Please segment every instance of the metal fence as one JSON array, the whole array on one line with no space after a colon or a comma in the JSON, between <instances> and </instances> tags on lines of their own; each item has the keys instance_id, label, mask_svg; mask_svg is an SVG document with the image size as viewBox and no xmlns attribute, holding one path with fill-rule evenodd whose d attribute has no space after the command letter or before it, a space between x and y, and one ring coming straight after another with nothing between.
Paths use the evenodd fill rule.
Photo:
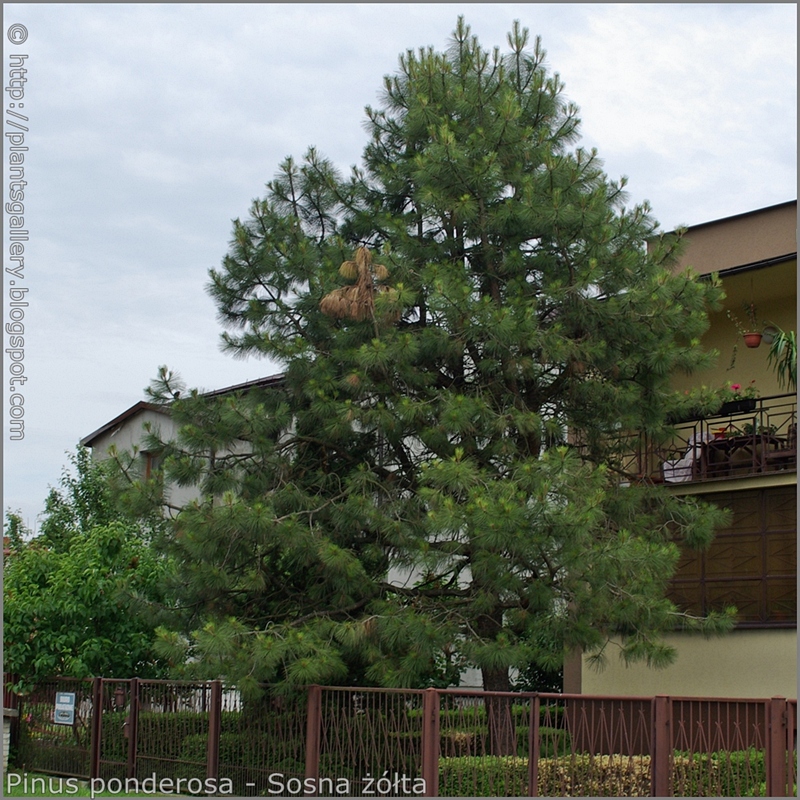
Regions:
<instances>
[{"instance_id":1,"label":"metal fence","mask_svg":"<svg viewBox=\"0 0 800 800\"><path fill-rule=\"evenodd\" d=\"M797 395L783 394L768 397L747 399L726 404L717 414L674 422L674 436L653 438L643 433L630 434L619 438L619 469L631 478L654 482L678 483L740 478L797 469Z\"/></svg>"},{"instance_id":2,"label":"metal fence","mask_svg":"<svg viewBox=\"0 0 800 800\"><path fill-rule=\"evenodd\" d=\"M312 686L292 694L278 694L267 689L259 699L246 700L217 681L200 683L95 678L83 681L63 679L46 682L21 699L16 765L24 770L108 781L170 779L178 792L232 794L238 796L678 796L793 796L796 792L796 701L783 699L733 699L654 697L620 697L451 690L399 690ZM54 724L55 691L76 693L75 717L72 725Z\"/></svg>"}]
</instances>

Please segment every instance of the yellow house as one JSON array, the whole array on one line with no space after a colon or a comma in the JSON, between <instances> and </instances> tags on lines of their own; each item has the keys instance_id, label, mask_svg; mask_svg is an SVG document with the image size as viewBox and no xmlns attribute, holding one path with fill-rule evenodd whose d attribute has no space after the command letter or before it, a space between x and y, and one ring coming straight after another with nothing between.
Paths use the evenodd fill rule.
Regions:
<instances>
[{"instance_id":1,"label":"yellow house","mask_svg":"<svg viewBox=\"0 0 800 800\"><path fill-rule=\"evenodd\" d=\"M667 640L677 648L677 661L661 671L642 665L626 666L612 657L603 671L592 670L582 658L573 658L565 667L564 691L588 694L756 697L797 697L796 584L796 493L797 439L795 387L779 386L777 374L768 361L770 334L777 330L796 331L797 275L797 203L793 201L688 228L680 269L692 267L700 276L718 272L727 296L722 311L712 314L703 345L721 352L715 368L674 382L677 389L688 387L690 382L719 387L738 383L741 395L758 394L709 418L684 420L677 425L679 437L669 448L646 445L640 457L644 475L670 492L699 495L732 511L730 526L718 532L707 553L686 552L671 585L670 596L682 610L701 613L734 604L739 611L739 623L729 635L707 639L699 635L675 634ZM731 314L746 328L754 327L765 336L758 347L746 346ZM754 304L758 323L752 327L746 312Z\"/></svg>"}]
</instances>

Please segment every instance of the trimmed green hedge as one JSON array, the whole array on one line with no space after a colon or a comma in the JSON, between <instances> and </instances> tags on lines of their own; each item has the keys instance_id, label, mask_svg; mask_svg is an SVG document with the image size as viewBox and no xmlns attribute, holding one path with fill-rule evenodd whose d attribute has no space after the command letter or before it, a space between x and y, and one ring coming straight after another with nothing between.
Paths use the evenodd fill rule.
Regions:
<instances>
[{"instance_id":1,"label":"trimmed green hedge","mask_svg":"<svg viewBox=\"0 0 800 800\"><path fill-rule=\"evenodd\" d=\"M440 725L444 726L455 725L468 728L472 724L486 724L487 716L485 704L452 709L441 709L439 715ZM564 707L560 706L540 705L540 724L546 723L550 726L559 723L563 717ZM528 724L530 716L530 705L511 704L510 709L512 718L518 724ZM409 719L422 717L422 707L406 711Z\"/></svg>"},{"instance_id":2,"label":"trimmed green hedge","mask_svg":"<svg viewBox=\"0 0 800 800\"><path fill-rule=\"evenodd\" d=\"M439 787L440 796L482 796L523 795L527 793L529 707L511 706L517 739L517 756L477 756L487 735L486 708L476 707L441 712L442 752ZM569 733L559 727L540 727L539 795L544 796L640 796L650 794L650 756L595 756L572 754ZM221 714L220 758L221 774L228 773L238 781L272 772L303 776L305 740L290 712L281 711L257 717L251 729L243 712L234 711ZM767 779L763 751L753 750L704 754L674 753L672 793L676 796L763 796ZM208 713L143 711L139 717L140 762L146 763L155 756L174 762L174 777L205 778ZM125 711L107 711L103 713L102 760L126 763L128 740L124 734ZM29 768L40 758L57 761L59 769L83 772L86 755L62 746L56 755L49 751L36 754L36 740L28 741L24 725L19 750L27 755ZM390 749L410 772L421 767L421 730L388 733L393 740ZM366 763L342 763L339 753L322 754L320 773L358 778L367 769L374 773L372 759L381 755L365 753ZM378 719L369 724L364 720L363 736L382 727ZM408 717L419 716L412 710Z\"/></svg>"},{"instance_id":3,"label":"trimmed green hedge","mask_svg":"<svg viewBox=\"0 0 800 800\"><path fill-rule=\"evenodd\" d=\"M703 754L675 753L673 775L674 794L684 796L720 796L724 797L745 796L763 796L766 791L766 774L765 751L752 748L746 751L722 752Z\"/></svg>"},{"instance_id":4,"label":"trimmed green hedge","mask_svg":"<svg viewBox=\"0 0 800 800\"><path fill-rule=\"evenodd\" d=\"M538 795L552 797L581 796L641 797L650 795L651 756L638 756L574 754L557 758L541 758L538 767ZM751 749L746 751L689 754L675 753L673 759L673 796L704 797L764 796L766 784L764 752ZM439 795L443 797L460 797L527 796L528 759L519 757L466 757L444 758L440 760Z\"/></svg>"},{"instance_id":5,"label":"trimmed green hedge","mask_svg":"<svg viewBox=\"0 0 800 800\"><path fill-rule=\"evenodd\" d=\"M455 728L449 728L440 730L442 752L456 756L474 755L480 752L480 739L488 735L488 729L485 725L482 729L474 730L466 730ZM568 731L556 728L540 727L540 757L547 757L570 752L571 748L571 741ZM528 725L518 725L516 729L517 745L517 756L527 758L529 747L528 735L529 731Z\"/></svg>"},{"instance_id":6,"label":"trimmed green hedge","mask_svg":"<svg viewBox=\"0 0 800 800\"><path fill-rule=\"evenodd\" d=\"M528 759L511 756L463 756L465 757L441 758L439 764L439 786L438 793L440 797L521 797L527 795L528 773Z\"/></svg>"}]
</instances>

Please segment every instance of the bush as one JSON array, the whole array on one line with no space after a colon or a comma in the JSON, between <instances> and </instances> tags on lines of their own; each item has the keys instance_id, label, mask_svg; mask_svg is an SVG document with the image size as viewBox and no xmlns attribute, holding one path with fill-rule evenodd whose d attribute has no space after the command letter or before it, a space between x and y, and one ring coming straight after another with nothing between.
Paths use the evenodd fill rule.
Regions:
<instances>
[{"instance_id":1,"label":"bush","mask_svg":"<svg viewBox=\"0 0 800 800\"><path fill-rule=\"evenodd\" d=\"M649 755L605 755L571 754L560 758L543 757L538 762L538 795L553 797L589 796L649 797L651 789L651 759ZM674 753L672 796L696 797L701 796L764 796L766 791L764 752L752 749L745 751L685 754ZM479 797L527 795L528 759L518 757L471 756L440 759L439 796L458 797L468 795Z\"/></svg>"},{"instance_id":2,"label":"bush","mask_svg":"<svg viewBox=\"0 0 800 800\"><path fill-rule=\"evenodd\" d=\"M254 783L257 788L261 782L266 786L266 774L279 773L290 776L304 777L305 763L276 752L276 743L269 734L262 734L221 732L219 746L219 777L233 780L235 794L242 795L253 793L253 787L248 787L246 783ZM175 767L175 777L192 778L205 778L208 740L207 734L197 734L187 737L183 740L179 763ZM270 755L275 758L267 760Z\"/></svg>"},{"instance_id":3,"label":"bush","mask_svg":"<svg viewBox=\"0 0 800 800\"><path fill-rule=\"evenodd\" d=\"M650 796L650 756L594 756L573 754L562 758L540 758L538 768L538 795L552 797L579 796ZM439 796L459 797L470 795L475 797L526 796L528 792L528 758L487 756L440 759Z\"/></svg>"},{"instance_id":4,"label":"bush","mask_svg":"<svg viewBox=\"0 0 800 800\"><path fill-rule=\"evenodd\" d=\"M592 756L587 754L572 754L561 758L544 758L539 761L539 794L543 796L591 796L638 797L650 795L650 755L625 756L617 754Z\"/></svg>"},{"instance_id":5,"label":"bush","mask_svg":"<svg viewBox=\"0 0 800 800\"><path fill-rule=\"evenodd\" d=\"M483 748L482 738L484 742L488 735L488 729L485 725L475 730L465 730L455 727L440 731L442 752L452 757L471 756L481 757ZM544 727L539 727L540 741L540 757L549 757L570 752L571 748L571 740L568 732L560 729ZM516 729L517 745L517 756L527 758L529 751L529 726L518 725ZM415 731L415 735L418 739L420 734Z\"/></svg>"},{"instance_id":6,"label":"bush","mask_svg":"<svg viewBox=\"0 0 800 800\"><path fill-rule=\"evenodd\" d=\"M760 784L766 785L765 751L752 748L748 750L728 752L722 751L707 754L693 753L681 753L674 755L673 780L674 794L681 796L761 796Z\"/></svg>"},{"instance_id":7,"label":"bush","mask_svg":"<svg viewBox=\"0 0 800 800\"><path fill-rule=\"evenodd\" d=\"M467 706L460 708L448 708L440 710L439 718L441 727L457 726L466 727L471 723L485 724L487 720L486 709L484 704ZM563 717L564 707L541 704L540 709L540 724L547 724L551 726L559 723ZM511 707L512 718L519 724L527 724L530 716L530 707L526 704L513 703ZM409 719L422 717L422 708L408 710L407 715Z\"/></svg>"},{"instance_id":8,"label":"bush","mask_svg":"<svg viewBox=\"0 0 800 800\"><path fill-rule=\"evenodd\" d=\"M440 797L484 797L523 796L527 795L528 775L528 759L510 756L461 756L463 757L443 758L439 760L439 789L438 793Z\"/></svg>"}]
</instances>

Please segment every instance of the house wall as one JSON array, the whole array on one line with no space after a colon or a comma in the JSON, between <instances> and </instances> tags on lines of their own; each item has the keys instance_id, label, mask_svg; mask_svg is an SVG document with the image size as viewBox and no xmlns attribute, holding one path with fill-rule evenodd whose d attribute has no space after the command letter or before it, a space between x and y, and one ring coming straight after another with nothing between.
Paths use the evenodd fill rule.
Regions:
<instances>
[{"instance_id":1,"label":"house wall","mask_svg":"<svg viewBox=\"0 0 800 800\"><path fill-rule=\"evenodd\" d=\"M676 376L672 384L680 391L700 384L720 388L734 382L746 387L753 380L761 398L784 393L768 360L769 344L749 350L725 313L730 309L743 323L747 323L743 303L755 302L761 327L769 323L785 330L797 330L797 258L780 259L797 251L797 204L793 202L690 228L685 237L686 248L676 269L691 268L702 275L721 271L726 298L721 309L709 315L710 328L701 340L704 347L720 352L713 367L689 376ZM565 668L565 691L593 694L758 697L797 697L797 628L740 628L724 636L708 639L695 635L676 633L665 638L677 651L677 660L669 668L658 670L640 664L625 666L615 655L616 647L610 647L607 667L600 672L589 667L586 656L571 658ZM796 483L796 473L784 472L741 480L719 481L673 486L668 490L694 494L760 489ZM726 275L724 270L774 259L777 263ZM737 348L734 368L730 368L735 343Z\"/></svg>"},{"instance_id":2,"label":"house wall","mask_svg":"<svg viewBox=\"0 0 800 800\"><path fill-rule=\"evenodd\" d=\"M704 348L719 351L713 368L690 375L677 375L673 384L679 391L700 384L719 388L733 382L747 386L753 379L761 397L765 397L788 391L780 388L774 370L768 363L769 345L763 342L758 348L747 348L736 328L725 313L730 309L744 325L746 318L742 303L755 302L760 323L776 325L784 330L796 330L797 322L796 295L797 273L797 260L728 276L723 279L723 286L726 296L722 309L709 315L710 328L701 340ZM734 365L731 369L734 345L738 346Z\"/></svg>"},{"instance_id":3,"label":"house wall","mask_svg":"<svg viewBox=\"0 0 800 800\"><path fill-rule=\"evenodd\" d=\"M147 433L144 429L145 424L150 424L152 432L157 433L166 441L177 437L177 426L167 414L151 410L142 410L127 419L118 426L105 432L92 441L93 458L100 460L107 458L109 449L114 446L118 452L132 451L135 447L141 452L142 443ZM168 501L174 505L183 506L197 498L198 494L194 489L175 486L171 486L167 488Z\"/></svg>"},{"instance_id":4,"label":"house wall","mask_svg":"<svg viewBox=\"0 0 800 800\"><path fill-rule=\"evenodd\" d=\"M666 642L677 648L678 658L674 664L664 669L648 668L644 663L626 666L617 660L614 645L609 648L609 664L603 671L597 671L590 667L584 658L581 677L581 692L585 694L643 696L662 694L679 696L738 697L769 697L776 696L792 698L797 697L797 656L796 630L737 630L724 636L710 639L695 635L678 634L666 637Z\"/></svg>"},{"instance_id":5,"label":"house wall","mask_svg":"<svg viewBox=\"0 0 800 800\"><path fill-rule=\"evenodd\" d=\"M8 762L11 743L11 728L12 720L17 716L18 712L16 709L10 709L4 708L3 725L3 770L6 771L8 767Z\"/></svg>"},{"instance_id":6,"label":"house wall","mask_svg":"<svg viewBox=\"0 0 800 800\"><path fill-rule=\"evenodd\" d=\"M684 238L686 247L678 262L678 269L691 268L701 274L709 273L786 255L797 251L797 202L794 201L736 216L691 227Z\"/></svg>"},{"instance_id":7,"label":"house wall","mask_svg":"<svg viewBox=\"0 0 800 800\"><path fill-rule=\"evenodd\" d=\"M176 426L170 417L166 414L151 410L143 410L123 421L120 425L101 434L92 442L92 450L96 456L105 457L112 444L119 451L131 450L134 446L140 448L146 432L142 429L145 424L151 424L154 433L160 432L162 437L171 438L177 434Z\"/></svg>"},{"instance_id":8,"label":"house wall","mask_svg":"<svg viewBox=\"0 0 800 800\"><path fill-rule=\"evenodd\" d=\"M755 303L761 325L772 324L786 330L796 330L797 312L797 256L787 261L722 277L726 297L720 310L709 314L710 327L702 342L705 348L718 350L720 355L714 368L688 376L676 376L674 384L679 390L694 385L723 386L730 382L745 385L754 379L762 397L780 392L774 372L767 364L768 345L764 342L756 349L746 348L734 325L726 316L729 309L745 324L746 318L743 303ZM797 252L797 202L787 203L691 227L684 237L685 248L676 265L677 271L690 268L702 275L780 258ZM730 369L733 347L738 342L735 367Z\"/></svg>"}]
</instances>

